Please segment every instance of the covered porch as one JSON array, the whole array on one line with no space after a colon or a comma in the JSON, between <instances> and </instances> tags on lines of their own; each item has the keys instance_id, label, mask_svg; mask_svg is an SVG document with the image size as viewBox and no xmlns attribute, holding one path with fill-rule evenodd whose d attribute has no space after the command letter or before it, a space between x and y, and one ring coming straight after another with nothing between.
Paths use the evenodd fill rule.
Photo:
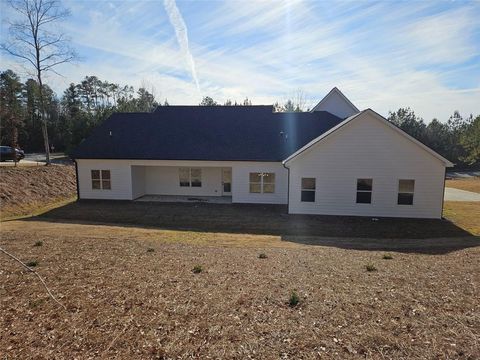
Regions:
<instances>
[{"instance_id":1,"label":"covered porch","mask_svg":"<svg viewBox=\"0 0 480 360\"><path fill-rule=\"evenodd\" d=\"M132 187L132 192L133 198L142 201L173 202L214 202L212 198L219 198L214 203L231 203L232 187L232 167L178 166L167 166L131 165Z\"/></svg>"}]
</instances>

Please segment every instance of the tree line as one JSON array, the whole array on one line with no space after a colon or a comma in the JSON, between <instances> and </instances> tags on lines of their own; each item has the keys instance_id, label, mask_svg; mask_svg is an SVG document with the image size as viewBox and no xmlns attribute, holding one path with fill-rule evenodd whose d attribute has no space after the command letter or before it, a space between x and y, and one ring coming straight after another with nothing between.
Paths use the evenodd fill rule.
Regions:
<instances>
[{"instance_id":1,"label":"tree line","mask_svg":"<svg viewBox=\"0 0 480 360\"><path fill-rule=\"evenodd\" d=\"M94 76L87 76L80 82L70 84L59 99L51 88L44 84L43 91L45 115L51 150L69 152L91 133L93 128L100 124L114 112L151 112L158 106L169 106L167 99L161 104L155 98L154 91L141 86L137 91L131 85L121 85L102 80ZM434 118L428 125L409 108L402 108L389 113L388 120L460 167L479 166L480 152L480 116L463 117L456 111L445 123ZM2 145L21 146L26 152L38 152L43 151L42 125L39 83L34 79L30 78L23 82L17 74L10 70L0 72L0 115L2 120L0 130ZM274 112L287 112L308 111L301 95L274 104ZM248 97L240 102L229 100L222 103L215 101L211 96L205 96L199 105L206 106L248 106L253 104Z\"/></svg>"}]
</instances>

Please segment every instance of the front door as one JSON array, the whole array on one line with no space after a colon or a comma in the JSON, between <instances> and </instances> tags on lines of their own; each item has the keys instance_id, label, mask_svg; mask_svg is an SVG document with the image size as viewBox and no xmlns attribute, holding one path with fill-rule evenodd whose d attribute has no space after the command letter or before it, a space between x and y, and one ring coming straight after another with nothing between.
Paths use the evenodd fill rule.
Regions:
<instances>
[{"instance_id":1,"label":"front door","mask_svg":"<svg viewBox=\"0 0 480 360\"><path fill-rule=\"evenodd\" d=\"M222 195L225 196L229 196L231 195L232 177L232 172L231 168L223 168L222 171Z\"/></svg>"}]
</instances>

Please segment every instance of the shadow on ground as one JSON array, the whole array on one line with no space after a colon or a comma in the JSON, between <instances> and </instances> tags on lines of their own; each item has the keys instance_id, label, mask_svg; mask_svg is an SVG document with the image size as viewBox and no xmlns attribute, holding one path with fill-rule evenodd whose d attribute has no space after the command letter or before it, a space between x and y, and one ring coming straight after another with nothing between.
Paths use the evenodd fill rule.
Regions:
<instances>
[{"instance_id":1,"label":"shadow on ground","mask_svg":"<svg viewBox=\"0 0 480 360\"><path fill-rule=\"evenodd\" d=\"M283 241L310 245L329 246L348 249L371 250L383 250L439 254L480 245L480 239L476 237L447 220L431 219L415 219L381 218L375 220L369 217L325 216L315 215L288 215L285 205L231 204L185 203L169 203L87 200L82 200L49 211L31 220L79 223L85 222L140 227L208 232L272 235L280 236Z\"/></svg>"}]
</instances>

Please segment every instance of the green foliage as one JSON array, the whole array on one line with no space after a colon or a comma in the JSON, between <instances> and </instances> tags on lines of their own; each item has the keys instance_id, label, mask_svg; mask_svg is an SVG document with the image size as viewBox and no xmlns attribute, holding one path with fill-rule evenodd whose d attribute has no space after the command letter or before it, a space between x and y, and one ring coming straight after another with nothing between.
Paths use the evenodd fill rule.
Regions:
<instances>
[{"instance_id":1,"label":"green foliage","mask_svg":"<svg viewBox=\"0 0 480 360\"><path fill-rule=\"evenodd\" d=\"M200 265L195 265L193 269L192 270L193 273L198 274L202 272L203 270L202 266Z\"/></svg>"},{"instance_id":2,"label":"green foliage","mask_svg":"<svg viewBox=\"0 0 480 360\"><path fill-rule=\"evenodd\" d=\"M43 246L43 242L39 240L40 241L36 241L34 244L35 247L38 247Z\"/></svg>"},{"instance_id":3,"label":"green foliage","mask_svg":"<svg viewBox=\"0 0 480 360\"><path fill-rule=\"evenodd\" d=\"M294 307L298 305L300 301L300 297L299 296L295 290L293 290L290 295L288 303L290 307Z\"/></svg>"},{"instance_id":4,"label":"green foliage","mask_svg":"<svg viewBox=\"0 0 480 360\"><path fill-rule=\"evenodd\" d=\"M377 269L374 264L368 264L364 267L366 267L367 272L373 272L377 271Z\"/></svg>"},{"instance_id":5,"label":"green foliage","mask_svg":"<svg viewBox=\"0 0 480 360\"><path fill-rule=\"evenodd\" d=\"M480 116L477 116L472 122L460 136L460 143L465 150L465 154L460 159L470 165L480 164Z\"/></svg>"},{"instance_id":6,"label":"green foliage","mask_svg":"<svg viewBox=\"0 0 480 360\"><path fill-rule=\"evenodd\" d=\"M463 118L457 110L444 124L435 118L428 125L409 108L401 108L394 112L390 112L388 120L406 132L458 166L469 166L478 163L479 146L478 128L475 133L473 117Z\"/></svg>"}]
</instances>

